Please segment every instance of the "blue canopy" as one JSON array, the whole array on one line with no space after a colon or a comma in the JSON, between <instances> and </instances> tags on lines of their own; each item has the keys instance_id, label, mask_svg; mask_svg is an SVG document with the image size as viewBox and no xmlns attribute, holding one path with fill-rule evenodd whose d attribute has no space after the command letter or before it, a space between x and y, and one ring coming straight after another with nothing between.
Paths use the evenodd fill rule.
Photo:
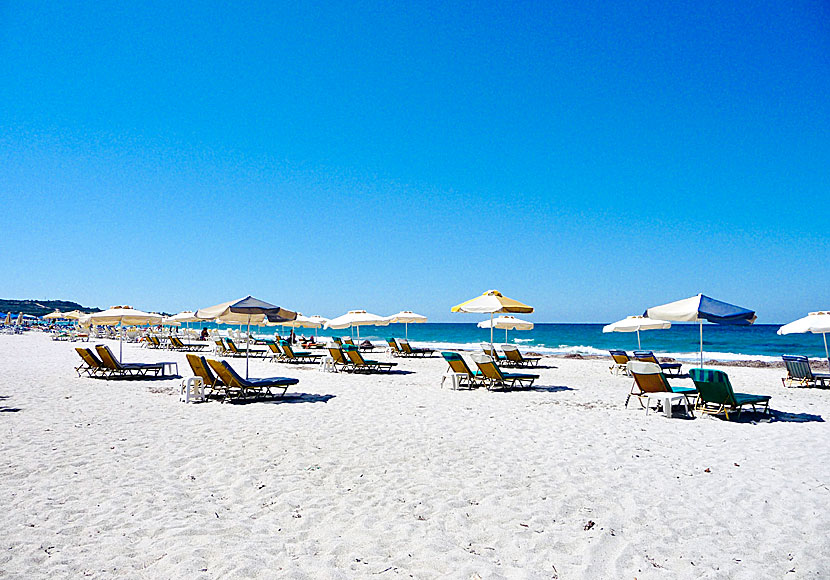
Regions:
<instances>
[{"instance_id":1,"label":"blue canopy","mask_svg":"<svg viewBox=\"0 0 830 580\"><path fill-rule=\"evenodd\" d=\"M654 319L684 322L701 322L705 320L717 324L740 325L750 325L757 319L754 311L711 298L701 294L689 298L650 308L645 311L644 315Z\"/></svg>"},{"instance_id":2,"label":"blue canopy","mask_svg":"<svg viewBox=\"0 0 830 580\"><path fill-rule=\"evenodd\" d=\"M719 324L740 325L751 325L757 318L754 311L711 298L702 294L698 311L698 316L705 319L710 322Z\"/></svg>"},{"instance_id":3,"label":"blue canopy","mask_svg":"<svg viewBox=\"0 0 830 580\"><path fill-rule=\"evenodd\" d=\"M260 314L264 314L270 322L275 323L290 321L296 319L296 313L287 310L280 307L255 298L250 295L229 305L228 308L232 313L251 315Z\"/></svg>"}]
</instances>

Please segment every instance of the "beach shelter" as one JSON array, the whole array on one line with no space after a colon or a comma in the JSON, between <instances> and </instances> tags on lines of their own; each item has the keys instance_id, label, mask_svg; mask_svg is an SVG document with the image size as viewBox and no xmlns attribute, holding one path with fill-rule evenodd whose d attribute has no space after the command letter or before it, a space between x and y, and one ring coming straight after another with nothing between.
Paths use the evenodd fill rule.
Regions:
<instances>
[{"instance_id":1,"label":"beach shelter","mask_svg":"<svg viewBox=\"0 0 830 580\"><path fill-rule=\"evenodd\" d=\"M4 322L5 325L10 325L11 323L11 314L12 313L8 312L5 317Z\"/></svg>"},{"instance_id":2,"label":"beach shelter","mask_svg":"<svg viewBox=\"0 0 830 580\"><path fill-rule=\"evenodd\" d=\"M749 325L755 322L757 317L754 311L711 298L702 294L647 309L643 315L655 319L682 322L698 322L700 326L700 367L703 367L703 322L708 321L712 323L730 325Z\"/></svg>"},{"instance_id":3,"label":"beach shelter","mask_svg":"<svg viewBox=\"0 0 830 580\"><path fill-rule=\"evenodd\" d=\"M603 327L603 333L618 332L636 332L638 341L638 349L641 348L640 334L640 330L667 329L671 327L671 322L664 320L656 320L643 316L629 316L624 319L607 325Z\"/></svg>"},{"instance_id":4,"label":"beach shelter","mask_svg":"<svg viewBox=\"0 0 830 580\"><path fill-rule=\"evenodd\" d=\"M329 319L319 315L312 315L312 316L308 318L313 321L317 322L321 325L320 326L316 328L322 328L329 320ZM317 335L317 331L315 327L315 336Z\"/></svg>"},{"instance_id":5,"label":"beach shelter","mask_svg":"<svg viewBox=\"0 0 830 580\"><path fill-rule=\"evenodd\" d=\"M63 317L68 320L78 320L83 316L85 316L85 313L81 312L78 310L74 310L69 312L63 313Z\"/></svg>"},{"instance_id":6,"label":"beach shelter","mask_svg":"<svg viewBox=\"0 0 830 580\"><path fill-rule=\"evenodd\" d=\"M110 326L119 326L119 335L120 339L119 354L119 361L123 361L122 357L123 353L123 326L131 326L153 324L157 324L161 322L163 317L160 314L150 313L134 309L129 306L114 306L107 310L89 314L83 319L91 325Z\"/></svg>"},{"instance_id":7,"label":"beach shelter","mask_svg":"<svg viewBox=\"0 0 830 580\"><path fill-rule=\"evenodd\" d=\"M21 326L22 324L23 317L23 313L21 312L20 311L16 320L16 326Z\"/></svg>"},{"instance_id":8,"label":"beach shelter","mask_svg":"<svg viewBox=\"0 0 830 580\"><path fill-rule=\"evenodd\" d=\"M489 313L492 322L494 313L531 313L534 311L533 307L522 303L518 301L504 296L498 290L490 290L475 298L466 301L451 308L451 312L482 313ZM491 346L493 342L493 327L491 321Z\"/></svg>"},{"instance_id":9,"label":"beach shelter","mask_svg":"<svg viewBox=\"0 0 830 580\"><path fill-rule=\"evenodd\" d=\"M58 310L55 310L54 312L44 315L43 318L45 320L50 320L65 319L65 315Z\"/></svg>"},{"instance_id":10,"label":"beach shelter","mask_svg":"<svg viewBox=\"0 0 830 580\"><path fill-rule=\"evenodd\" d=\"M806 333L808 332L823 335L825 350L825 354L828 361L828 367L830 370L830 352L828 354L827 333L830 333L830 311L818 311L809 313L808 316L787 324L779 328L777 332L778 335L784 335L794 333Z\"/></svg>"},{"instance_id":11,"label":"beach shelter","mask_svg":"<svg viewBox=\"0 0 830 580\"><path fill-rule=\"evenodd\" d=\"M427 322L427 317L407 310L405 310L389 317L391 323L405 323L405 336L408 341L408 323L423 323Z\"/></svg>"},{"instance_id":12,"label":"beach shelter","mask_svg":"<svg viewBox=\"0 0 830 580\"><path fill-rule=\"evenodd\" d=\"M250 338L250 324L262 325L266 320L277 323L292 320L297 317L297 313L249 296L199 310L195 313L197 318L203 320L215 320L219 322L234 324L247 324L247 334ZM249 339L246 343L246 379L248 378L249 360L249 348L250 342Z\"/></svg>"},{"instance_id":13,"label":"beach shelter","mask_svg":"<svg viewBox=\"0 0 830 580\"><path fill-rule=\"evenodd\" d=\"M360 339L360 326L387 326L390 322L389 317L382 317L368 312L364 310L352 310L341 316L330 320L324 324L324 328L329 329L334 329L357 328L357 334L358 342Z\"/></svg>"},{"instance_id":14,"label":"beach shelter","mask_svg":"<svg viewBox=\"0 0 830 580\"><path fill-rule=\"evenodd\" d=\"M513 316L506 315L482 321L476 325L480 328L496 328L505 330L505 342L507 342L508 330L532 330L534 326L534 323L516 318Z\"/></svg>"}]
</instances>

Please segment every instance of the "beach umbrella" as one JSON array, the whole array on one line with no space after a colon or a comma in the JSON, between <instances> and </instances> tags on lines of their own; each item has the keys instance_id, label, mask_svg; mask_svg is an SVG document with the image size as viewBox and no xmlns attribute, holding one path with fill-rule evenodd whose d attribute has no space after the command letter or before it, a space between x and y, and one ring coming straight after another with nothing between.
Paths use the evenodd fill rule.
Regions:
<instances>
[{"instance_id":1,"label":"beach umbrella","mask_svg":"<svg viewBox=\"0 0 830 580\"><path fill-rule=\"evenodd\" d=\"M695 296L647 309L643 315L655 319L682 322L698 322L700 326L700 369L703 365L703 322L708 321L712 323L727 325L749 325L755 322L757 317L754 311L711 298L701 294Z\"/></svg>"},{"instance_id":2,"label":"beach umbrella","mask_svg":"<svg viewBox=\"0 0 830 580\"><path fill-rule=\"evenodd\" d=\"M298 312L296 319L293 320L275 323L268 322L265 324L269 326L278 325L293 328L319 328L325 323L311 317L307 317Z\"/></svg>"},{"instance_id":3,"label":"beach umbrella","mask_svg":"<svg viewBox=\"0 0 830 580\"><path fill-rule=\"evenodd\" d=\"M247 334L250 338L250 327L252 322L256 325L261 325L267 320L271 322L281 322L295 319L298 314L294 312L249 296L223 303L196 311L196 318L203 320L215 320L219 322L234 324L242 324L247 323ZM246 343L246 379L248 378L249 364L250 339Z\"/></svg>"},{"instance_id":4,"label":"beach umbrella","mask_svg":"<svg viewBox=\"0 0 830 580\"><path fill-rule=\"evenodd\" d=\"M114 306L107 310L89 314L83 317L83 321L93 325L108 326L119 326L120 345L119 348L119 361L123 361L122 357L123 353L123 327L152 324L157 324L161 322L163 317L159 314L146 312L134 309L129 306Z\"/></svg>"},{"instance_id":5,"label":"beach umbrella","mask_svg":"<svg viewBox=\"0 0 830 580\"><path fill-rule=\"evenodd\" d=\"M6 315L4 322L5 325L10 325L11 323L11 314L9 311Z\"/></svg>"},{"instance_id":6,"label":"beach umbrella","mask_svg":"<svg viewBox=\"0 0 830 580\"><path fill-rule=\"evenodd\" d=\"M427 322L427 317L407 310L405 310L389 317L391 323L405 323L405 332L406 338L408 341L408 323L423 323Z\"/></svg>"},{"instance_id":7,"label":"beach umbrella","mask_svg":"<svg viewBox=\"0 0 830 580\"><path fill-rule=\"evenodd\" d=\"M827 333L830 333L830 311L819 311L809 313L808 316L787 324L779 328L777 332L778 335L784 335L794 333L808 333L823 334L826 358L828 359L828 367L830 370L830 352L828 354Z\"/></svg>"},{"instance_id":8,"label":"beach umbrella","mask_svg":"<svg viewBox=\"0 0 830 580\"><path fill-rule=\"evenodd\" d=\"M22 325L23 316L23 314L24 313L20 312L17 317L15 325L20 326Z\"/></svg>"},{"instance_id":9,"label":"beach umbrella","mask_svg":"<svg viewBox=\"0 0 830 580\"><path fill-rule=\"evenodd\" d=\"M494 318L482 321L476 325L480 328L496 328L505 330L505 342L507 342L507 334L508 330L532 330L535 325L531 322L523 320L508 315Z\"/></svg>"},{"instance_id":10,"label":"beach umbrella","mask_svg":"<svg viewBox=\"0 0 830 580\"><path fill-rule=\"evenodd\" d=\"M78 320L83 316L85 316L85 313L81 312L78 310L74 310L69 312L63 313L63 317L68 320Z\"/></svg>"},{"instance_id":11,"label":"beach umbrella","mask_svg":"<svg viewBox=\"0 0 830 580\"><path fill-rule=\"evenodd\" d=\"M390 322L389 317L382 317L368 312L364 310L352 310L341 316L330 320L324 324L324 328L329 329L334 329L357 328L357 334L358 342L360 339L360 326L387 326Z\"/></svg>"},{"instance_id":12,"label":"beach umbrella","mask_svg":"<svg viewBox=\"0 0 830 580\"><path fill-rule=\"evenodd\" d=\"M532 313L534 309L530 306L513 299L505 297L498 290L490 290L482 295L457 305L451 308L451 312L482 313L489 313L492 322L494 313ZM491 347L493 342L493 327L491 322Z\"/></svg>"},{"instance_id":13,"label":"beach umbrella","mask_svg":"<svg viewBox=\"0 0 830 580\"><path fill-rule=\"evenodd\" d=\"M656 320L643 316L628 316L626 318L603 327L603 333L616 332L636 332L638 340L638 349L641 348L640 334L640 330L667 329L671 327L671 322L664 320Z\"/></svg>"},{"instance_id":14,"label":"beach umbrella","mask_svg":"<svg viewBox=\"0 0 830 580\"><path fill-rule=\"evenodd\" d=\"M46 320L51 320L64 319L65 315L58 310L55 310L54 312L47 314L42 318Z\"/></svg>"}]
</instances>

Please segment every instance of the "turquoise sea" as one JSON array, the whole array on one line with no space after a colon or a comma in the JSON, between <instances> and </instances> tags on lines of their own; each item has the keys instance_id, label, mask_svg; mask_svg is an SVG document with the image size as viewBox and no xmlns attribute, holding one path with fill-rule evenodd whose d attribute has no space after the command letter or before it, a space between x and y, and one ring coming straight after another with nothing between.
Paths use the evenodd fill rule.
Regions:
<instances>
[{"instance_id":1,"label":"turquoise sea","mask_svg":"<svg viewBox=\"0 0 830 580\"><path fill-rule=\"evenodd\" d=\"M799 354L817 358L825 358L824 344L821 335L808 334L776 335L778 325L725 326L704 323L704 356L709 359L726 360L780 360L781 354ZM630 351L637 349L637 333L602 333L603 324L537 323L531 331L508 331L507 342L516 344L524 349L553 354L566 354L570 353L607 355L608 349L617 348ZM425 323L408 325L408 337L413 343L434 348L477 349L480 342L489 342L490 330L478 328L475 323ZM645 331L640 333L643 348L684 360L696 360L699 352L699 327L695 324L674 324L670 329ZM381 343L386 337L405 337L404 324L393 324L386 327L361 327L359 337ZM317 330L318 337L356 335L356 330L347 329L338 331ZM275 330L285 335L290 330L277 327L257 328L255 334L272 337ZM505 331L496 329L494 333L494 344L505 343ZM315 334L314 329L298 329L297 334L309 336Z\"/></svg>"}]
</instances>

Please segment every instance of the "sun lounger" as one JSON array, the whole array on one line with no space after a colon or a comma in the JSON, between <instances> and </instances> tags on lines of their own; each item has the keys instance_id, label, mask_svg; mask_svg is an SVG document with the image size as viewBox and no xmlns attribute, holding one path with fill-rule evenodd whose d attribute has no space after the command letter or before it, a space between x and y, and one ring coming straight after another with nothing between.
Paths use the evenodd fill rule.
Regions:
<instances>
[{"instance_id":1,"label":"sun lounger","mask_svg":"<svg viewBox=\"0 0 830 580\"><path fill-rule=\"evenodd\" d=\"M250 349L246 350L237 348L233 340L226 337L225 342L227 346L227 351L224 356L235 357L266 357L270 351L263 349Z\"/></svg>"},{"instance_id":2,"label":"sun lounger","mask_svg":"<svg viewBox=\"0 0 830 580\"><path fill-rule=\"evenodd\" d=\"M279 360L283 362L294 363L316 363L325 356L322 354L315 354L305 351L294 351L288 341L283 340L279 342L284 356Z\"/></svg>"},{"instance_id":3,"label":"sun lounger","mask_svg":"<svg viewBox=\"0 0 830 580\"><path fill-rule=\"evenodd\" d=\"M788 387L794 384L808 387L817 385L823 387L830 383L830 374L824 373L815 373L811 370L809 359L805 356L787 355L783 355L783 359L789 376L782 378L782 383Z\"/></svg>"},{"instance_id":4,"label":"sun lounger","mask_svg":"<svg viewBox=\"0 0 830 580\"><path fill-rule=\"evenodd\" d=\"M727 374L719 370L703 369L694 368L688 371L699 393L696 408L702 413L715 415L723 412L728 420L730 411L739 416L743 405L752 405L753 411L757 411L756 405L761 407L764 413L769 414L769 402L772 396L735 393L733 390Z\"/></svg>"},{"instance_id":5,"label":"sun lounger","mask_svg":"<svg viewBox=\"0 0 830 580\"><path fill-rule=\"evenodd\" d=\"M521 367L538 366L538 365L542 358L538 356L524 356L515 345L505 344L502 345L502 349L505 354L505 358L502 362L506 365Z\"/></svg>"},{"instance_id":6,"label":"sun lounger","mask_svg":"<svg viewBox=\"0 0 830 580\"><path fill-rule=\"evenodd\" d=\"M210 389L211 393L216 392L221 392L225 398L231 394L230 389L221 379L212 373L206 359L201 356L187 353L186 356L194 375L201 378L205 387Z\"/></svg>"},{"instance_id":7,"label":"sun lounger","mask_svg":"<svg viewBox=\"0 0 830 580\"><path fill-rule=\"evenodd\" d=\"M352 363L352 370L356 372L387 372L391 371L392 367L397 366L397 363L391 362L384 362L367 359L365 359L355 345L344 344L343 350Z\"/></svg>"},{"instance_id":8,"label":"sun lounger","mask_svg":"<svg viewBox=\"0 0 830 580\"><path fill-rule=\"evenodd\" d=\"M177 367L177 363L173 362L145 363L122 363L115 358L107 345L96 345L95 348L103 364L109 371L106 377L137 378L142 378L152 374L158 377L163 375L165 368L169 365Z\"/></svg>"},{"instance_id":9,"label":"sun lounger","mask_svg":"<svg viewBox=\"0 0 830 580\"><path fill-rule=\"evenodd\" d=\"M386 341L389 347L391 355L394 357L405 356L405 354L399 346L394 338L387 338Z\"/></svg>"},{"instance_id":10,"label":"sun lounger","mask_svg":"<svg viewBox=\"0 0 830 580\"><path fill-rule=\"evenodd\" d=\"M645 408L649 393L669 392L686 395L687 403L693 403L691 398L698 394L694 388L686 387L673 387L668 381L659 364L651 362L635 361L628 361L627 366L628 374L634 378L631 391L626 399L626 408L631 397L637 397L641 405Z\"/></svg>"},{"instance_id":11,"label":"sun lounger","mask_svg":"<svg viewBox=\"0 0 830 580\"><path fill-rule=\"evenodd\" d=\"M454 374L457 380L453 383L458 387L466 386L471 389L484 385L484 375L479 371L472 371L463 358L460 353L448 351L442 351L441 354L450 367L448 373L442 380L442 385L445 378L450 377Z\"/></svg>"},{"instance_id":12,"label":"sun lounger","mask_svg":"<svg viewBox=\"0 0 830 580\"><path fill-rule=\"evenodd\" d=\"M411 357L422 357L431 356L435 351L431 349L425 348L413 347L409 344L407 339L398 339L398 342L402 351L403 351L404 355Z\"/></svg>"},{"instance_id":13,"label":"sun lounger","mask_svg":"<svg viewBox=\"0 0 830 580\"><path fill-rule=\"evenodd\" d=\"M495 349L488 343L480 343L481 348L485 355L490 356L494 360L498 362L502 362L506 361L506 357L499 355Z\"/></svg>"},{"instance_id":14,"label":"sun lounger","mask_svg":"<svg viewBox=\"0 0 830 580\"><path fill-rule=\"evenodd\" d=\"M487 355L474 354L473 359L482 375L486 386L489 391L495 388L511 389L517 386L529 388L540 375L536 374L520 373L504 373L498 366L493 358Z\"/></svg>"},{"instance_id":15,"label":"sun lounger","mask_svg":"<svg viewBox=\"0 0 830 580\"><path fill-rule=\"evenodd\" d=\"M161 344L158 337L149 334L144 337L144 347L149 348L157 349L161 348Z\"/></svg>"},{"instance_id":16,"label":"sun lounger","mask_svg":"<svg viewBox=\"0 0 830 580\"><path fill-rule=\"evenodd\" d=\"M628 375L627 363L631 360L625 350L611 350L609 351L614 362L611 367L609 367L610 372L616 375L623 373Z\"/></svg>"},{"instance_id":17,"label":"sun lounger","mask_svg":"<svg viewBox=\"0 0 830 580\"><path fill-rule=\"evenodd\" d=\"M77 371L79 377L85 374L90 377L94 378L98 378L109 374L109 370L95 354L93 351L87 348L80 348L76 347L75 349L82 359L83 363L74 369Z\"/></svg>"},{"instance_id":18,"label":"sun lounger","mask_svg":"<svg viewBox=\"0 0 830 580\"><path fill-rule=\"evenodd\" d=\"M185 351L200 351L210 346L206 343L190 343L186 344L177 337L170 336L171 345L174 350Z\"/></svg>"},{"instance_id":19,"label":"sun lounger","mask_svg":"<svg viewBox=\"0 0 830 580\"><path fill-rule=\"evenodd\" d=\"M644 362L650 362L659 365L662 370L669 372L675 376L679 375L683 363L662 363L657 359L652 351L634 351L634 356L636 360Z\"/></svg>"},{"instance_id":20,"label":"sun lounger","mask_svg":"<svg viewBox=\"0 0 830 580\"><path fill-rule=\"evenodd\" d=\"M244 398L252 394L258 397L265 395L276 397L282 397L290 386L295 385L299 382L296 378L277 377L258 379L244 379L225 361L220 361L207 359L207 363L218 376L224 384L233 389L238 393L239 398ZM271 390L282 391L277 394Z\"/></svg>"},{"instance_id":21,"label":"sun lounger","mask_svg":"<svg viewBox=\"0 0 830 580\"><path fill-rule=\"evenodd\" d=\"M354 365L347 355L343 352L342 348L335 343L327 347L333 365L333 369L336 373L339 368L345 371L349 372L354 369Z\"/></svg>"}]
</instances>

